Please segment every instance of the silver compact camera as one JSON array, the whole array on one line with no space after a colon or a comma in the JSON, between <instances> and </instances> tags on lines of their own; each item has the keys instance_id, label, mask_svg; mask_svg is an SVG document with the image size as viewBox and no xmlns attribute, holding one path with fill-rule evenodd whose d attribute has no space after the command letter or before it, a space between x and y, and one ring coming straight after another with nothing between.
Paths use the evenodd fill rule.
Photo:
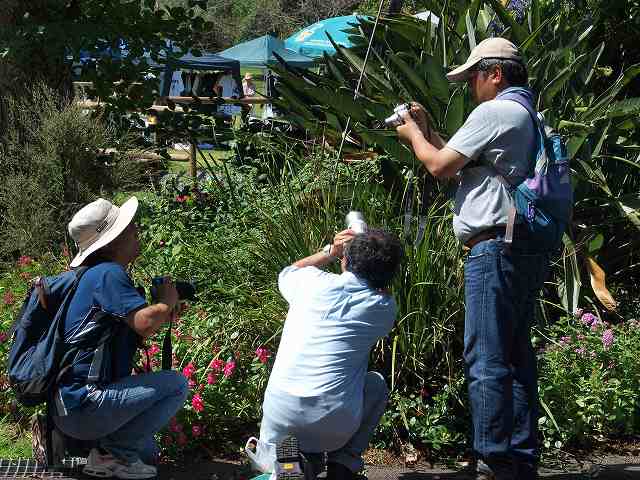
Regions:
<instances>
[{"instance_id":1,"label":"silver compact camera","mask_svg":"<svg viewBox=\"0 0 640 480\"><path fill-rule=\"evenodd\" d=\"M364 219L362 212L356 211L350 211L346 217L346 222L347 228L352 230L358 234L363 233L367 231L368 227Z\"/></svg>"},{"instance_id":2,"label":"silver compact camera","mask_svg":"<svg viewBox=\"0 0 640 480\"><path fill-rule=\"evenodd\" d=\"M409 103L405 103L399 105L394 108L394 113L390 116L385 119L384 122L387 127L396 127L404 124L403 115L411 111L411 106Z\"/></svg>"}]
</instances>

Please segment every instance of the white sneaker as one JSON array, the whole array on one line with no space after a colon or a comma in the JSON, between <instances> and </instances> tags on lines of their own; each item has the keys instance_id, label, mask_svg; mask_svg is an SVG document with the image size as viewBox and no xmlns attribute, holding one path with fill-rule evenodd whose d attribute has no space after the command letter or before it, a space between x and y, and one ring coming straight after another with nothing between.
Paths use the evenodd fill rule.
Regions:
<instances>
[{"instance_id":1,"label":"white sneaker","mask_svg":"<svg viewBox=\"0 0 640 480\"><path fill-rule=\"evenodd\" d=\"M157 468L147 465L139 460L133 463L129 464L109 454L105 455L100 454L98 450L94 448L91 451L87 459L87 463L83 469L83 473L92 476L102 478L110 478L114 476L121 479L147 479L157 476Z\"/></svg>"}]
</instances>

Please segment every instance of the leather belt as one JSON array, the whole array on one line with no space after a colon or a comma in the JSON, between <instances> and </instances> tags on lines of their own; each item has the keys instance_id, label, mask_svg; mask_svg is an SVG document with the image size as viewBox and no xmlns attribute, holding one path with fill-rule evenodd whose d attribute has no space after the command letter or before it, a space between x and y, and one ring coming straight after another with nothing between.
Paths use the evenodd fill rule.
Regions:
<instances>
[{"instance_id":1,"label":"leather belt","mask_svg":"<svg viewBox=\"0 0 640 480\"><path fill-rule=\"evenodd\" d=\"M486 230L484 230L475 235L465 242L463 248L466 250L470 250L477 244L483 241L494 239L505 236L506 231L505 227L493 227Z\"/></svg>"}]
</instances>

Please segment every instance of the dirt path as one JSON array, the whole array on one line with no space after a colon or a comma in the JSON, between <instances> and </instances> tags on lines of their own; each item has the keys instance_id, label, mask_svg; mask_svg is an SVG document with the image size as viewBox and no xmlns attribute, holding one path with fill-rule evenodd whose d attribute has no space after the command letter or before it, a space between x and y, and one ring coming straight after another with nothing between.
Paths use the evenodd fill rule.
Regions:
<instances>
[{"instance_id":1,"label":"dirt path","mask_svg":"<svg viewBox=\"0 0 640 480\"><path fill-rule=\"evenodd\" d=\"M592 479L611 480L640 480L640 456L628 456L607 455L605 456L593 456L587 459L570 461L564 460L560 463L542 468L540 473L541 478L552 480ZM366 472L369 480L470 480L474 477L462 468L454 469L419 462L416 466L407 467L400 465L367 465ZM162 466L159 473L159 479L166 480L249 480L246 469L242 467L239 463L226 461L199 462L189 466Z\"/></svg>"}]
</instances>

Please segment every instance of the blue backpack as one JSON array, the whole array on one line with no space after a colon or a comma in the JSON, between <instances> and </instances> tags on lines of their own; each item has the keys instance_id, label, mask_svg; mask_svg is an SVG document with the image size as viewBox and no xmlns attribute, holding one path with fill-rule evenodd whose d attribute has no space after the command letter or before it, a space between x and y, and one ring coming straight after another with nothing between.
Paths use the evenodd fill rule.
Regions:
<instances>
[{"instance_id":1,"label":"blue backpack","mask_svg":"<svg viewBox=\"0 0 640 480\"><path fill-rule=\"evenodd\" d=\"M17 400L26 406L33 406L46 402L50 391L70 366L77 349L64 344L64 319L79 282L87 267L81 267L75 270L64 272L55 276L39 278L34 282L12 327L13 342L8 359L8 378Z\"/></svg>"},{"instance_id":2,"label":"blue backpack","mask_svg":"<svg viewBox=\"0 0 640 480\"><path fill-rule=\"evenodd\" d=\"M569 161L565 143L557 132L552 131L548 134L542 120L534 109L531 92L525 88L512 87L502 91L495 99L514 101L524 107L529 113L533 121L536 134L534 154L530 175L517 185L513 185L501 176L501 180L511 192L514 201L511 207L504 242L511 243L513 239L513 229L516 222L525 224L538 245L552 251L560 246L564 232L571 220L573 205L573 194L570 178Z\"/></svg>"}]
</instances>

